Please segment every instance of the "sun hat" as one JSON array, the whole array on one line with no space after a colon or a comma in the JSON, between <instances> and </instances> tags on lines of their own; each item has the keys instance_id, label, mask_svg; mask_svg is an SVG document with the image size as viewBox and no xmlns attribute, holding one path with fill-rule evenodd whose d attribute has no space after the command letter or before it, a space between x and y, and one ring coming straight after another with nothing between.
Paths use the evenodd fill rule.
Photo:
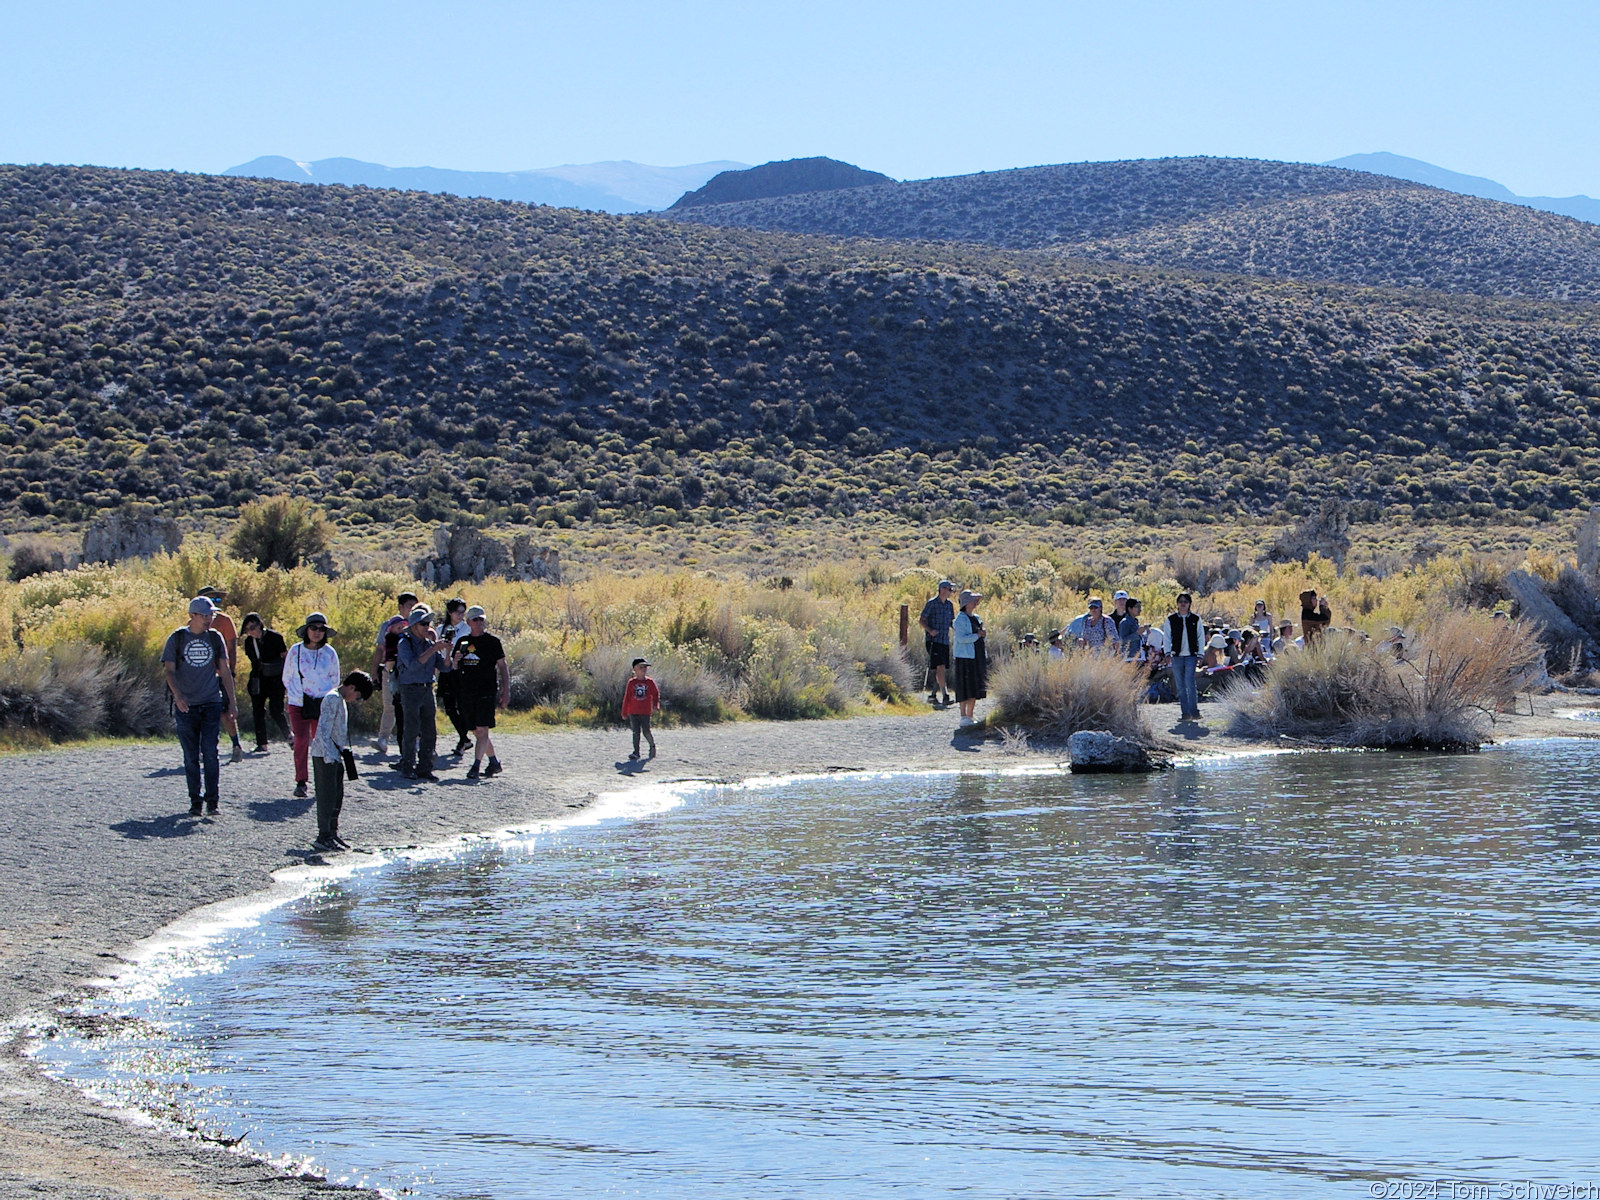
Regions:
<instances>
[{"instance_id":1,"label":"sun hat","mask_svg":"<svg viewBox=\"0 0 1600 1200\"><path fill-rule=\"evenodd\" d=\"M313 626L323 626L326 636L331 638L337 631L327 623L327 617L321 612L312 612L297 630L297 634L303 639L306 635L308 629Z\"/></svg>"},{"instance_id":2,"label":"sun hat","mask_svg":"<svg viewBox=\"0 0 1600 1200\"><path fill-rule=\"evenodd\" d=\"M209 598L202 595L191 600L188 606L188 615L195 615L214 616L217 610L215 605Z\"/></svg>"},{"instance_id":3,"label":"sun hat","mask_svg":"<svg viewBox=\"0 0 1600 1200\"><path fill-rule=\"evenodd\" d=\"M484 608L477 605L473 605L466 610L464 619L468 622L479 619L486 619L486 612Z\"/></svg>"},{"instance_id":4,"label":"sun hat","mask_svg":"<svg viewBox=\"0 0 1600 1200\"><path fill-rule=\"evenodd\" d=\"M1218 633L1212 635L1208 643L1209 648L1220 649L1226 649L1227 639L1223 634Z\"/></svg>"},{"instance_id":5,"label":"sun hat","mask_svg":"<svg viewBox=\"0 0 1600 1200\"><path fill-rule=\"evenodd\" d=\"M205 597L215 599L225 598L227 595L227 589L208 584L197 591L197 596Z\"/></svg>"},{"instance_id":6,"label":"sun hat","mask_svg":"<svg viewBox=\"0 0 1600 1200\"><path fill-rule=\"evenodd\" d=\"M425 605L418 604L407 617L407 626L413 626L430 623L433 616L432 611Z\"/></svg>"},{"instance_id":7,"label":"sun hat","mask_svg":"<svg viewBox=\"0 0 1600 1200\"><path fill-rule=\"evenodd\" d=\"M983 598L983 593L971 590L962 590L959 596L959 606L963 608L972 602Z\"/></svg>"}]
</instances>

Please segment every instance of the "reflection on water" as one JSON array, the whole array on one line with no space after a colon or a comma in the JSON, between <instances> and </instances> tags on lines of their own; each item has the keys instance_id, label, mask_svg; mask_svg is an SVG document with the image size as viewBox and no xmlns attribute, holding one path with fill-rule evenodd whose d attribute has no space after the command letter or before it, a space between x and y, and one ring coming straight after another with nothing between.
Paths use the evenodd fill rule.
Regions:
<instances>
[{"instance_id":1,"label":"reflection on water","mask_svg":"<svg viewBox=\"0 0 1600 1200\"><path fill-rule=\"evenodd\" d=\"M341 882L231 938L229 969L176 982L146 1012L179 1033L191 1110L273 1152L310 1151L337 1176L414 1186L425 1197L574 1197L616 1193L669 1197L1359 1196L1379 1179L1561 1180L1594 1176L1600 935L1594 924L1600 748L1549 743L1468 757L1300 756L1180 770L1150 778L1039 776L849 780L713 792L652 820L574 831L529 852L494 850ZM113 1085L184 1074L169 1042L134 1044L112 1066ZM81 1077L98 1072L63 1045L49 1051Z\"/></svg>"}]
</instances>

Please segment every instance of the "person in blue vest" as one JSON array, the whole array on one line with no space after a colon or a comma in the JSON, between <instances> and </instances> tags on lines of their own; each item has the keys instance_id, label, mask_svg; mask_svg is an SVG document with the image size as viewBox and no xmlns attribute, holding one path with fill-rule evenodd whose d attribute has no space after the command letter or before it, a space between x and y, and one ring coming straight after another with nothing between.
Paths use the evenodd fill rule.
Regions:
<instances>
[{"instance_id":1,"label":"person in blue vest","mask_svg":"<svg viewBox=\"0 0 1600 1200\"><path fill-rule=\"evenodd\" d=\"M1185 592L1179 594L1176 601L1176 611L1170 614L1166 621L1172 674L1183 719L1199 720L1199 703L1196 678L1196 670L1200 657L1204 653L1208 636L1205 625L1192 610L1192 596Z\"/></svg>"}]
</instances>

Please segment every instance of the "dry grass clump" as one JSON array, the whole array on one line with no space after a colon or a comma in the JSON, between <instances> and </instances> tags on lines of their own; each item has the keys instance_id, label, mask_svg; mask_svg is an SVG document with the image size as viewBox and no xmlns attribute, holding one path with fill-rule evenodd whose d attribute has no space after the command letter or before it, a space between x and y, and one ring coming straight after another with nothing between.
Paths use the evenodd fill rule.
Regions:
<instances>
[{"instance_id":1,"label":"dry grass clump","mask_svg":"<svg viewBox=\"0 0 1600 1200\"><path fill-rule=\"evenodd\" d=\"M987 687L994 706L991 723L1017 727L1061 741L1078 730L1104 730L1143 744L1149 742L1141 711L1141 681L1139 668L1107 653L1073 651L1058 660L1046 654L1017 653L993 670Z\"/></svg>"},{"instance_id":2,"label":"dry grass clump","mask_svg":"<svg viewBox=\"0 0 1600 1200\"><path fill-rule=\"evenodd\" d=\"M1542 666L1543 650L1533 631L1521 623L1498 622L1481 613L1454 613L1438 621L1413 642L1404 660L1396 660L1387 645L1331 633L1307 651L1280 657L1260 688L1233 690L1225 701L1229 733L1249 738L1289 737L1339 745L1379 748L1475 749L1489 738L1495 712L1511 702Z\"/></svg>"},{"instance_id":3,"label":"dry grass clump","mask_svg":"<svg viewBox=\"0 0 1600 1200\"><path fill-rule=\"evenodd\" d=\"M0 657L0 731L38 733L52 739L78 738L95 734L144 735L163 727L167 713L164 695L149 679L141 677L94 645L82 644L28 650Z\"/></svg>"}]
</instances>

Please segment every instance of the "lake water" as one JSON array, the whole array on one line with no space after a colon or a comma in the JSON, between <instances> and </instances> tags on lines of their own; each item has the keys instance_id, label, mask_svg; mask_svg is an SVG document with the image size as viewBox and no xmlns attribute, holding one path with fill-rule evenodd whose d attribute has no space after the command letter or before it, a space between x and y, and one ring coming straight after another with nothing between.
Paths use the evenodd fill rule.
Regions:
<instances>
[{"instance_id":1,"label":"lake water","mask_svg":"<svg viewBox=\"0 0 1600 1200\"><path fill-rule=\"evenodd\" d=\"M311 1157L334 1177L439 1197L1191 1197L1422 1196L1423 1181L1600 1183L1600 922L1600 746L1552 741L1460 757L1351 754L1283 756L1187 768L1142 778L1048 774L850 778L702 791L663 813L346 877L229 933L115 1008L144 1022L112 1042L54 1041L42 1053L57 1069L115 1096L178 1109L267 1153Z\"/></svg>"}]
</instances>

